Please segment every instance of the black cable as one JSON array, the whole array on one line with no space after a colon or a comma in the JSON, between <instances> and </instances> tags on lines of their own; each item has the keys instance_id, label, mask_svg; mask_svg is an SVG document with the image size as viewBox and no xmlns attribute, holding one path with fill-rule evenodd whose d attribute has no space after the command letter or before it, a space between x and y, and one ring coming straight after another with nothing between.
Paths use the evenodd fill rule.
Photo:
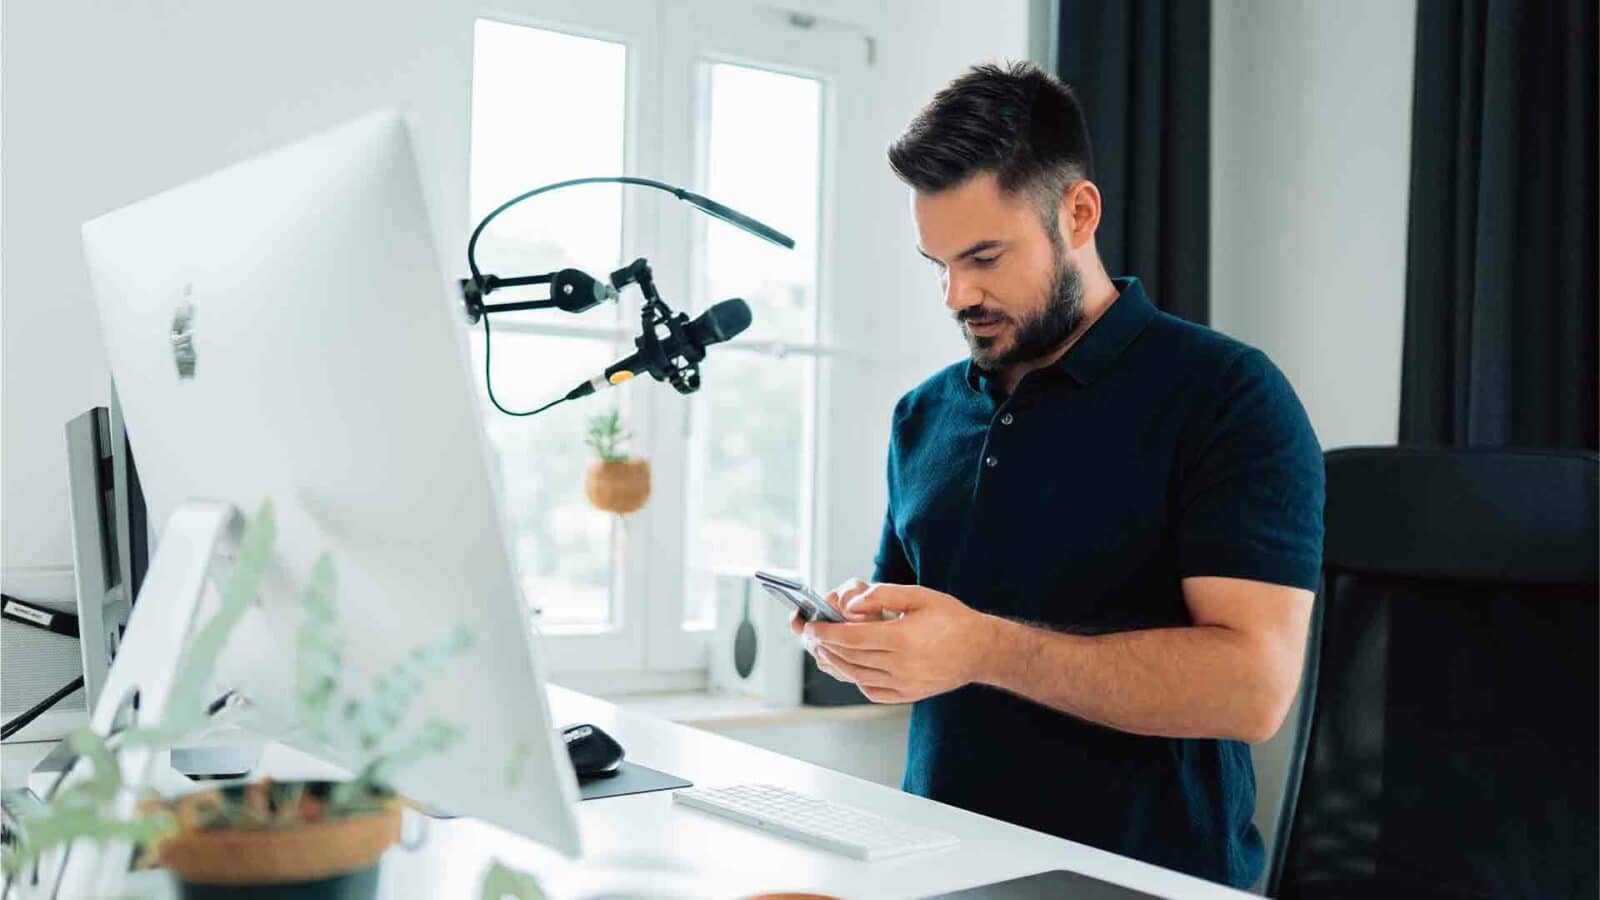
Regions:
<instances>
[{"instance_id":1,"label":"black cable","mask_svg":"<svg viewBox=\"0 0 1600 900\"><path fill-rule=\"evenodd\" d=\"M680 199L684 199L685 190L658 181L627 176L602 176L573 179L547 185L519 194L494 209L479 222L470 236L467 248L467 260L473 282L481 291L486 283L476 263L475 251L480 235L494 219L514 205L538 195L566 187L587 184L629 184L651 187L673 194ZM515 417L527 417L541 413L569 399L562 397L535 409L515 412L501 405L495 395L490 367L491 347L490 313L486 310L481 315L485 337L485 380L487 392L492 405L504 414Z\"/></svg>"},{"instance_id":2,"label":"black cable","mask_svg":"<svg viewBox=\"0 0 1600 900\"><path fill-rule=\"evenodd\" d=\"M572 186L587 184L628 184L655 188L672 194L681 200L686 200L687 190L654 180L628 176L599 176L572 179L543 186L516 196L498 206L481 220L470 236L467 248L467 255L470 273L475 284L482 290L484 282L475 260L475 249L479 238L490 222L511 207L525 200L544 193Z\"/></svg>"},{"instance_id":3,"label":"black cable","mask_svg":"<svg viewBox=\"0 0 1600 900\"><path fill-rule=\"evenodd\" d=\"M491 332L488 313L481 317L485 338L485 382L489 399L496 409L507 415L518 417L523 417L535 415L551 408L565 401L568 398L564 396L535 409L522 411L514 411L502 406L495 396L491 371Z\"/></svg>"},{"instance_id":4,"label":"black cable","mask_svg":"<svg viewBox=\"0 0 1600 900\"><path fill-rule=\"evenodd\" d=\"M480 272L475 253L478 240L489 224L506 210L532 197L567 187L590 184L621 184L648 187L666 192L712 216L729 223L758 237L791 250L795 242L784 234L721 204L688 190L651 179L628 176L596 176L572 179L546 185L524 192L502 203L483 218L471 233L467 247L467 258L472 283L480 298L495 288ZM491 338L489 325L490 311L483 307L479 314L484 324L485 340L485 377L487 392L492 404L501 412L510 416L523 417L535 415L574 397L570 394L536 409L524 411L512 411L501 405L494 393L489 363Z\"/></svg>"},{"instance_id":5,"label":"black cable","mask_svg":"<svg viewBox=\"0 0 1600 900\"><path fill-rule=\"evenodd\" d=\"M71 694L85 686L84 678L80 675L26 711L7 721L0 728L0 740L7 739Z\"/></svg>"}]
</instances>

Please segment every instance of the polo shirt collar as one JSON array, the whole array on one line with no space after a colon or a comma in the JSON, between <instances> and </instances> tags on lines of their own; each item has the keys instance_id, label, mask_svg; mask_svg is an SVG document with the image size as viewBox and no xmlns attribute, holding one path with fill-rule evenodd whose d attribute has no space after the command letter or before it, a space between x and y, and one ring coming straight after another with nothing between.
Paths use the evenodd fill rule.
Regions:
<instances>
[{"instance_id":1,"label":"polo shirt collar","mask_svg":"<svg viewBox=\"0 0 1600 900\"><path fill-rule=\"evenodd\" d=\"M1112 365L1143 331L1154 317L1157 311L1136 276L1112 279L1120 294L1101 316L1059 360L1042 370L1065 374L1081 385L1091 384ZM965 380L972 389L982 391L987 381L975 364L968 361Z\"/></svg>"}]
</instances>

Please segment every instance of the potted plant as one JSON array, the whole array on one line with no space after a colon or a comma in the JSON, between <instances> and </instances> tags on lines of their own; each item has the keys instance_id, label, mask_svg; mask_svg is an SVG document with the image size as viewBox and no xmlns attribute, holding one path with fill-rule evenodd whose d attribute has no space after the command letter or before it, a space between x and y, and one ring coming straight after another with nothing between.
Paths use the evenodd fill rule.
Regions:
<instances>
[{"instance_id":1,"label":"potted plant","mask_svg":"<svg viewBox=\"0 0 1600 900\"><path fill-rule=\"evenodd\" d=\"M360 694L347 693L342 654L343 638L336 619L334 566L326 554L316 561L303 594L304 618L296 633L294 649L296 732L311 743L331 746L334 729L353 744L361 760L356 777L344 782L279 782L264 780L200 791L168 801L147 793L131 815L117 815L118 802L131 791L123 782L119 754L134 747L167 749L191 737L207 724L204 689L229 636L256 597L271 557L276 530L269 502L247 523L236 562L222 587L220 608L188 639L162 722L125 729L105 738L85 728L70 738L71 747L84 759L87 776L67 781L23 820L18 842L5 848L3 869L8 888L19 884L73 844L143 847L143 862L172 869L188 898L279 897L369 898L376 895L378 859L401 837L401 801L388 785L396 769L447 749L460 735L457 725L431 718L412 731L402 727L413 698L450 659L470 646L470 634L460 628L414 650ZM485 896L538 897L537 880L496 862L484 876Z\"/></svg>"},{"instance_id":2,"label":"potted plant","mask_svg":"<svg viewBox=\"0 0 1600 900\"><path fill-rule=\"evenodd\" d=\"M401 810L393 795L374 785L343 792L346 783L316 782L280 783L266 780L187 795L170 804L177 828L154 848L154 862L172 870L183 885L186 898L265 897L272 896L361 898L375 895L379 859L401 836Z\"/></svg>"},{"instance_id":3,"label":"potted plant","mask_svg":"<svg viewBox=\"0 0 1600 900\"><path fill-rule=\"evenodd\" d=\"M352 739L363 762L356 776L347 782L255 782L187 795L168 806L177 827L154 848L155 862L176 872L189 898L290 897L368 898L375 895L379 857L400 838L401 804L389 785L392 772L418 759L444 752L460 736L457 725L431 718L413 733L402 727L413 698L454 656L470 647L471 636L461 627L412 651L362 694L345 692L350 679L343 669L343 637L336 618L336 575L331 559L325 554L314 563L303 596L304 617L295 637L296 732L314 744L331 745L336 715L338 732Z\"/></svg>"},{"instance_id":4,"label":"potted plant","mask_svg":"<svg viewBox=\"0 0 1600 900\"><path fill-rule=\"evenodd\" d=\"M598 509L619 514L633 513L643 507L648 500L651 488L651 476L648 461L629 457L622 450L622 446L631 436L623 428L618 410L592 417L588 423L586 441L597 457L588 467L585 477L585 492L591 503Z\"/></svg>"}]
</instances>

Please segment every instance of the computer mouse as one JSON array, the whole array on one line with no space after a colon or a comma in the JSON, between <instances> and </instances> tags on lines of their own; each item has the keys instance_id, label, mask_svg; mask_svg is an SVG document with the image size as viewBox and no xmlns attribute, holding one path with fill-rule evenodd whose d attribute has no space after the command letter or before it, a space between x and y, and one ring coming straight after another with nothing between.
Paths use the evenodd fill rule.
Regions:
<instances>
[{"instance_id":1,"label":"computer mouse","mask_svg":"<svg viewBox=\"0 0 1600 900\"><path fill-rule=\"evenodd\" d=\"M619 770L625 754L621 744L595 725L579 724L563 728L562 733L574 770L580 779L615 775Z\"/></svg>"}]
</instances>

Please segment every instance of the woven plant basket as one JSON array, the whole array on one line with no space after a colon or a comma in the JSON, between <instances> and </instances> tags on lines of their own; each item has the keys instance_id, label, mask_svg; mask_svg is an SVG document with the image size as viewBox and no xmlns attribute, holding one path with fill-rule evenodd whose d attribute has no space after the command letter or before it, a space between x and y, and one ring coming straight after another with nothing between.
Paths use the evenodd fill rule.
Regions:
<instances>
[{"instance_id":1,"label":"woven plant basket","mask_svg":"<svg viewBox=\"0 0 1600 900\"><path fill-rule=\"evenodd\" d=\"M651 492L651 473L648 461L640 459L629 459L616 461L596 460L590 464L585 476L585 492L591 503L598 509L623 515L635 512L645 505Z\"/></svg>"},{"instance_id":2,"label":"woven plant basket","mask_svg":"<svg viewBox=\"0 0 1600 900\"><path fill-rule=\"evenodd\" d=\"M393 802L381 811L339 820L309 823L290 828L226 828L183 831L163 841L155 852L158 864L171 870L184 883L186 896L228 896L227 890L195 892L195 887L296 886L310 887L317 882L317 890L308 891L293 888L281 896L351 896L350 887L336 884L347 876L368 875L388 848L399 841L401 833L401 808ZM376 883L375 877L353 878L355 883Z\"/></svg>"}]
</instances>

